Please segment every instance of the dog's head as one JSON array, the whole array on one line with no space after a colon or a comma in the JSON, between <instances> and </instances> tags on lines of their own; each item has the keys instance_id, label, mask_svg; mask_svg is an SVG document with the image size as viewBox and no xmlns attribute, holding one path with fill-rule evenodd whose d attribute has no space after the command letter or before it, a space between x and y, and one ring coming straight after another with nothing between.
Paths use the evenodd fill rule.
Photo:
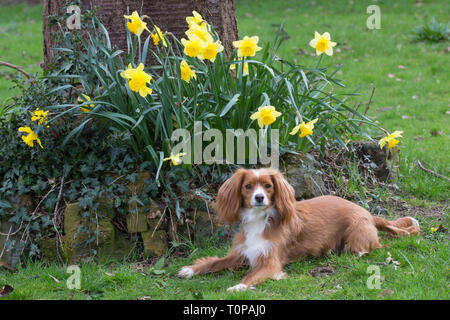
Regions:
<instances>
[{"instance_id":1,"label":"dog's head","mask_svg":"<svg viewBox=\"0 0 450 320\"><path fill-rule=\"evenodd\" d=\"M256 208L264 209L276 206L282 220L287 222L295 213L295 197L293 189L279 171L275 169L238 169L221 187L218 192L217 199L217 207L219 216L224 222L233 223L239 221L239 213L241 208L253 209Z\"/></svg>"}]
</instances>

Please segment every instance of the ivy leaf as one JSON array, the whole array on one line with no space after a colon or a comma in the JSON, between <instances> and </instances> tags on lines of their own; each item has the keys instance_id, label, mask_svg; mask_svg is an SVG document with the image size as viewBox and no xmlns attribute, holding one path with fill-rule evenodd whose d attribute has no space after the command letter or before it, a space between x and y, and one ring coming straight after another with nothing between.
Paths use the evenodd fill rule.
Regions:
<instances>
[{"instance_id":1,"label":"ivy leaf","mask_svg":"<svg viewBox=\"0 0 450 320\"><path fill-rule=\"evenodd\" d=\"M65 164L63 167L64 177L67 177L69 174L73 166L68 164Z\"/></svg>"},{"instance_id":2,"label":"ivy leaf","mask_svg":"<svg viewBox=\"0 0 450 320\"><path fill-rule=\"evenodd\" d=\"M11 202L9 202L5 200L0 200L0 208L5 209L11 209L12 207L10 203Z\"/></svg>"},{"instance_id":3,"label":"ivy leaf","mask_svg":"<svg viewBox=\"0 0 450 320\"><path fill-rule=\"evenodd\" d=\"M181 181L176 184L180 189L183 192L189 192L190 190L190 182L187 180L183 180Z\"/></svg>"},{"instance_id":4,"label":"ivy leaf","mask_svg":"<svg viewBox=\"0 0 450 320\"><path fill-rule=\"evenodd\" d=\"M161 258L155 263L154 268L157 269L162 269L164 265L165 260L163 256L162 258Z\"/></svg>"},{"instance_id":5,"label":"ivy leaf","mask_svg":"<svg viewBox=\"0 0 450 320\"><path fill-rule=\"evenodd\" d=\"M40 231L40 226L38 222L35 222L31 224L31 230L36 231Z\"/></svg>"},{"instance_id":6,"label":"ivy leaf","mask_svg":"<svg viewBox=\"0 0 450 320\"><path fill-rule=\"evenodd\" d=\"M48 227L48 226L53 224L52 220L47 216L46 215L41 217L42 228L44 229Z\"/></svg>"}]
</instances>

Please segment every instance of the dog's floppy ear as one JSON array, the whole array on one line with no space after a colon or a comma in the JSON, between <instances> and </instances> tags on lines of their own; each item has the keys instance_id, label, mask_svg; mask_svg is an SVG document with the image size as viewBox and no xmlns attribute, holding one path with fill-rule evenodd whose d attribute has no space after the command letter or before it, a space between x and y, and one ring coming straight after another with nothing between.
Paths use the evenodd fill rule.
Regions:
<instances>
[{"instance_id":1,"label":"dog's floppy ear","mask_svg":"<svg viewBox=\"0 0 450 320\"><path fill-rule=\"evenodd\" d=\"M216 199L217 205L217 209L220 219L224 222L232 224L239 221L239 211L241 207L242 203L241 188L242 184L246 171L245 169L238 169L220 188Z\"/></svg>"},{"instance_id":2,"label":"dog's floppy ear","mask_svg":"<svg viewBox=\"0 0 450 320\"><path fill-rule=\"evenodd\" d=\"M296 201L295 196L295 192L293 188L284 177L277 169L271 175L275 188L275 193L274 198L276 207L280 215L283 223L289 222L295 215L295 207Z\"/></svg>"}]
</instances>

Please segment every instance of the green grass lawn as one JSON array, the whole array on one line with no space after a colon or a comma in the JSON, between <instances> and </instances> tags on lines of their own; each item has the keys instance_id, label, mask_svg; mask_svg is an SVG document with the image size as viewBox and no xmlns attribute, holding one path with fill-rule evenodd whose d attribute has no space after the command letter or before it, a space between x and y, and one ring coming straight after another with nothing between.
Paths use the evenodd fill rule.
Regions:
<instances>
[{"instance_id":1,"label":"green grass lawn","mask_svg":"<svg viewBox=\"0 0 450 320\"><path fill-rule=\"evenodd\" d=\"M19 5L5 6L0 6L0 60L8 62L19 66L30 74L36 73L42 74L40 65L43 60L42 10L42 5L30 6L23 4ZM0 105L2 105L6 100L18 92L10 90L11 84L11 80L16 78L17 72L12 69L0 66Z\"/></svg>"},{"instance_id":2,"label":"green grass lawn","mask_svg":"<svg viewBox=\"0 0 450 320\"><path fill-rule=\"evenodd\" d=\"M448 228L448 201L450 190L448 182L421 171L415 163L420 159L428 168L447 176L450 172L449 168L450 98L448 86L450 80L448 43L412 43L408 37L415 26L430 21L432 16L446 23L449 15L450 5L448 1L422 1L424 5L416 6L414 1L300 1L236 0L240 36L257 34L262 42L271 41L280 23L284 22L285 30L290 37L279 50L279 57L311 67L316 61L308 44L314 36L314 31L331 33L332 40L338 42L334 55L323 57L322 64L331 66L344 65L339 74L348 88L336 93L351 92L362 84L362 97L352 98L354 102L369 98L365 93L370 83L377 87L368 115L389 131L402 130L399 193L395 196L409 200L413 204L433 207L438 204L447 208L432 216L417 216L424 231L424 236L386 240L390 248L375 250L372 254L359 258L348 254L301 261L286 266L289 279L278 281L268 281L253 291L230 294L224 289L238 283L247 271L226 272L198 277L191 280L181 280L175 277L177 269L204 255L224 255L227 247L210 247L197 250L186 259L168 257L163 275L156 275L147 270L139 272L129 264L109 261L98 264L82 264L82 289L73 291L66 288L65 281L69 276L63 267L34 262L14 273L0 269L0 285L9 284L16 289L6 299L137 299L145 296L154 299L345 299L449 299L449 251L447 234L430 232L430 228L443 224ZM20 66L29 72L40 72L39 64L42 60L42 6L15 5L0 8L0 59ZM370 30L366 28L367 6L374 3L381 7L381 30ZM16 71L0 67L0 103L15 93L7 88ZM366 284L369 276L366 269L371 265L379 266L383 278L380 289L369 289ZM308 271L319 266L334 267L334 274L324 278L311 277ZM392 264L385 264L389 251L400 264L397 268Z\"/></svg>"},{"instance_id":3,"label":"green grass lawn","mask_svg":"<svg viewBox=\"0 0 450 320\"><path fill-rule=\"evenodd\" d=\"M107 261L97 264L84 264L80 265L81 275L81 290L68 290L66 283L70 276L64 267L40 262L32 263L14 273L0 271L0 285L8 284L16 289L4 299L138 299L146 297L152 299L450 299L449 292L448 242L441 243L441 234L427 232L426 238L415 236L410 238L390 239L383 241L391 247L375 250L368 256L359 257L348 254L338 256L332 255L318 259L308 259L290 264L285 267L289 279L276 281L270 280L248 292L229 293L225 289L239 283L248 271L246 268L236 272L226 271L215 274L204 275L188 279L180 279L175 275L181 266L191 263L197 258L207 255L225 255L227 247L200 249L186 259L168 258L162 275L154 275L149 267L137 268L133 264ZM309 272L318 266L328 266L334 270L334 274L323 277L312 277ZM374 271L370 271L369 266L378 267L381 280L379 288L369 288L367 283L376 283L371 281ZM400 265L396 266L392 263L385 263L389 253Z\"/></svg>"}]
</instances>

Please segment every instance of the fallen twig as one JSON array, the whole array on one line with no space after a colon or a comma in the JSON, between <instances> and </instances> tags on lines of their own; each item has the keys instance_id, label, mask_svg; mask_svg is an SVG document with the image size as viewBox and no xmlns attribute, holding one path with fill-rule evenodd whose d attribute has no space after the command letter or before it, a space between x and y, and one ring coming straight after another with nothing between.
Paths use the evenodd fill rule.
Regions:
<instances>
[{"instance_id":1,"label":"fallen twig","mask_svg":"<svg viewBox=\"0 0 450 320\"><path fill-rule=\"evenodd\" d=\"M153 237L155 232L156 232L157 229L165 214L167 207L168 206L166 206L163 212L163 213L160 218L152 233L151 237Z\"/></svg>"},{"instance_id":2,"label":"fallen twig","mask_svg":"<svg viewBox=\"0 0 450 320\"><path fill-rule=\"evenodd\" d=\"M179 241L179 238L177 234L175 226L172 219L172 213L169 207L167 207L169 211L169 215L171 223L172 234L174 239L177 241Z\"/></svg>"},{"instance_id":3,"label":"fallen twig","mask_svg":"<svg viewBox=\"0 0 450 320\"><path fill-rule=\"evenodd\" d=\"M64 171L61 178L61 180L60 187L57 200L55 207L55 208L52 221L55 229L56 235L56 250L59 261L64 265L64 261L61 256L59 251L60 239L60 235L58 230L56 221L58 209L62 194L62 190L64 185Z\"/></svg>"},{"instance_id":4,"label":"fallen twig","mask_svg":"<svg viewBox=\"0 0 450 320\"><path fill-rule=\"evenodd\" d=\"M23 224L23 220L22 219L21 223L17 229L17 230L11 233L11 231L12 225L8 233L5 234L5 233L0 232L0 235L3 236L12 236L16 234L20 231Z\"/></svg>"},{"instance_id":5,"label":"fallen twig","mask_svg":"<svg viewBox=\"0 0 450 320\"><path fill-rule=\"evenodd\" d=\"M2 267L11 271L15 272L16 270L16 269L10 266L4 262L2 261L0 261L0 268L2 268Z\"/></svg>"},{"instance_id":6,"label":"fallen twig","mask_svg":"<svg viewBox=\"0 0 450 320\"><path fill-rule=\"evenodd\" d=\"M371 95L369 101L366 106L366 108L364 113L365 117L367 113L370 108L370 107L374 93L376 88L374 87L376 86L373 86Z\"/></svg>"},{"instance_id":7,"label":"fallen twig","mask_svg":"<svg viewBox=\"0 0 450 320\"><path fill-rule=\"evenodd\" d=\"M375 90L375 86L373 86L372 89L371 95L367 104L366 103L366 108L364 112L364 116L366 116L369 109L370 109L370 105L371 105ZM359 126L360 128L363 122L361 121L360 121Z\"/></svg>"},{"instance_id":8,"label":"fallen twig","mask_svg":"<svg viewBox=\"0 0 450 320\"><path fill-rule=\"evenodd\" d=\"M1 65L6 66L12 68L20 72L25 75L28 79L31 79L31 76L25 71L21 68L17 66L7 62L1 61L0 62L0 67Z\"/></svg>"},{"instance_id":9,"label":"fallen twig","mask_svg":"<svg viewBox=\"0 0 450 320\"><path fill-rule=\"evenodd\" d=\"M55 282L60 283L60 280L59 280L55 277L49 274L48 273L49 277L51 277Z\"/></svg>"},{"instance_id":10,"label":"fallen twig","mask_svg":"<svg viewBox=\"0 0 450 320\"><path fill-rule=\"evenodd\" d=\"M448 181L449 182L450 182L450 178L447 177L424 167L422 163L421 163L419 159L417 162L420 169L437 177Z\"/></svg>"},{"instance_id":11,"label":"fallen twig","mask_svg":"<svg viewBox=\"0 0 450 320\"><path fill-rule=\"evenodd\" d=\"M213 222L209 209L208 204L206 200L204 200L205 202L206 207L207 211L211 226L211 233L215 232L214 231L214 226Z\"/></svg>"},{"instance_id":12,"label":"fallen twig","mask_svg":"<svg viewBox=\"0 0 450 320\"><path fill-rule=\"evenodd\" d=\"M7 237L5 241L5 243L0 254L0 258L2 258L6 247L6 244L10 236L11 231L12 227L11 225L8 233L7 236Z\"/></svg>"}]
</instances>

